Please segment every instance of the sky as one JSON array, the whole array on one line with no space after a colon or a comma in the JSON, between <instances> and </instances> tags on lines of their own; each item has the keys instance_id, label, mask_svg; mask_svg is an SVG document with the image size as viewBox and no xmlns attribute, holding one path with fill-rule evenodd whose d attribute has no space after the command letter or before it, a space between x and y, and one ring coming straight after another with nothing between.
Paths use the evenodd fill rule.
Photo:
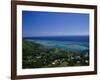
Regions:
<instances>
[{"instance_id":1,"label":"sky","mask_svg":"<svg viewBox=\"0 0 100 80\"><path fill-rule=\"evenodd\" d=\"M22 36L24 37L45 36L66 36L81 35L89 35L89 14L83 13L68 13L52 12L42 12L36 11L38 12L34 11L22 11Z\"/></svg>"}]
</instances>

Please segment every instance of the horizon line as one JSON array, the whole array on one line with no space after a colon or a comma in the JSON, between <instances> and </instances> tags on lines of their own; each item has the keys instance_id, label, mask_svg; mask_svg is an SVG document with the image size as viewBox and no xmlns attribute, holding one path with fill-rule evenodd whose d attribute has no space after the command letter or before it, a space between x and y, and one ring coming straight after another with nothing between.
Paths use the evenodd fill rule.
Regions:
<instances>
[{"instance_id":1,"label":"horizon line","mask_svg":"<svg viewBox=\"0 0 100 80\"><path fill-rule=\"evenodd\" d=\"M64 36L90 36L88 35L51 35L49 36L21 36L24 37L58 37L61 36L59 37Z\"/></svg>"}]
</instances>

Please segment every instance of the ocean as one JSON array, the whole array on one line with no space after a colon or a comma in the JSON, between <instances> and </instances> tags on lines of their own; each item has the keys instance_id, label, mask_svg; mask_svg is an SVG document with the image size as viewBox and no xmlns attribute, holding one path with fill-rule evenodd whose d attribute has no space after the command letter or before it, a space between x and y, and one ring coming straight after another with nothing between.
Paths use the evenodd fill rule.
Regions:
<instances>
[{"instance_id":1,"label":"ocean","mask_svg":"<svg viewBox=\"0 0 100 80\"><path fill-rule=\"evenodd\" d=\"M80 51L89 50L89 36L48 36L44 37L23 37L23 40L32 41L36 43L38 43L46 47L51 48L58 48L70 50L76 50Z\"/></svg>"}]
</instances>

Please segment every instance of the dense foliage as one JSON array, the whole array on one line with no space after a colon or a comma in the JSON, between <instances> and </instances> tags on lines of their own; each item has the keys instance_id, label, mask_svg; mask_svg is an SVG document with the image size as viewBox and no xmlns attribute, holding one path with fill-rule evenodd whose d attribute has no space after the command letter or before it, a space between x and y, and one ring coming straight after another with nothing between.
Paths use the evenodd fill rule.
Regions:
<instances>
[{"instance_id":1,"label":"dense foliage","mask_svg":"<svg viewBox=\"0 0 100 80\"><path fill-rule=\"evenodd\" d=\"M36 42L27 41L23 40L22 47L23 45L23 55L22 53L23 59L22 57L23 61L22 59L23 63L22 61L23 68L40 68L53 67L57 67L72 66L84 66L89 65L89 52L87 51L71 51L63 49L57 48L48 48L40 44L34 43Z\"/></svg>"}]
</instances>

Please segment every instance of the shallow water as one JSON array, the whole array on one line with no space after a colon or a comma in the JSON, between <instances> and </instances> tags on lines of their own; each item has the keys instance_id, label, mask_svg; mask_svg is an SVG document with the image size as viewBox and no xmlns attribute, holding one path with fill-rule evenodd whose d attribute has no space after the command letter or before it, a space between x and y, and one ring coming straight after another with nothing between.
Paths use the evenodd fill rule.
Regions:
<instances>
[{"instance_id":1,"label":"shallow water","mask_svg":"<svg viewBox=\"0 0 100 80\"><path fill-rule=\"evenodd\" d=\"M46 47L51 48L59 48L71 50L78 50L81 51L79 50L83 51L84 50L88 50L89 49L88 42L81 42L67 41L62 41L48 40L39 40L27 39L28 41L32 41L36 43L38 43Z\"/></svg>"}]
</instances>

